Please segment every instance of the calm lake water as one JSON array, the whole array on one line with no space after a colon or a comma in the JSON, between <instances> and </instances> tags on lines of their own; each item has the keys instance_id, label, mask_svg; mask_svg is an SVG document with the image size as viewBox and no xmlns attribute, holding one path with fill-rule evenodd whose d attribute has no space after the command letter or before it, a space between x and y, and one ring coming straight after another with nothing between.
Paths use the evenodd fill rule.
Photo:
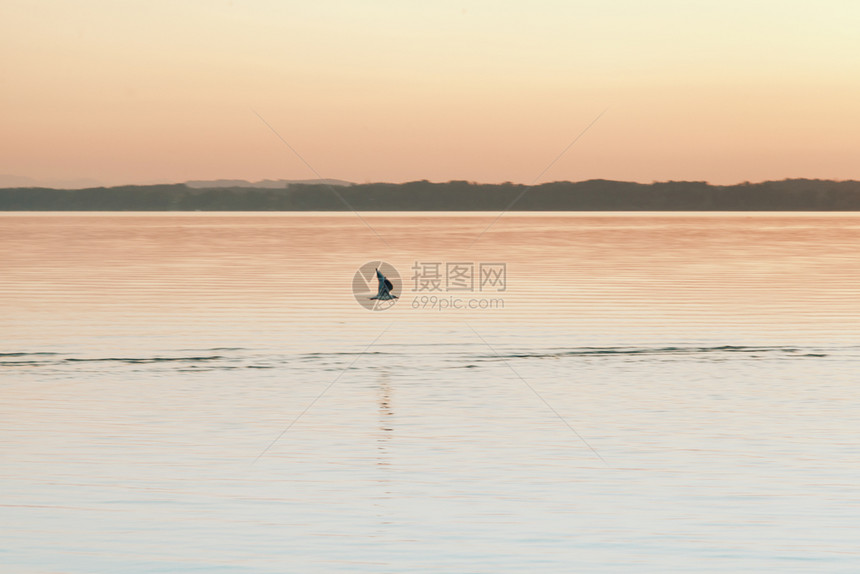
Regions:
<instances>
[{"instance_id":1,"label":"calm lake water","mask_svg":"<svg viewBox=\"0 0 860 574\"><path fill-rule=\"evenodd\" d=\"M860 563L860 214L507 214L469 247L496 214L363 214L374 233L355 214L6 214L0 220L0 568L14 573L289 572L678 572L701 571L857 572ZM352 293L356 270L373 261L384 261L398 270L400 299L389 310L369 311Z\"/></svg>"}]
</instances>

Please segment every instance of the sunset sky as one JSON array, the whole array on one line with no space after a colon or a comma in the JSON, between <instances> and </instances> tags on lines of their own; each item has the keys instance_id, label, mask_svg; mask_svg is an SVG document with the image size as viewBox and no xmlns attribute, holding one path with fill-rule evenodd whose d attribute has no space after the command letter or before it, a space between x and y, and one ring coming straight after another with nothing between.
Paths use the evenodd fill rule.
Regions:
<instances>
[{"instance_id":1,"label":"sunset sky","mask_svg":"<svg viewBox=\"0 0 860 574\"><path fill-rule=\"evenodd\" d=\"M222 178L312 178L316 176L255 115L255 110L324 177L355 181L462 180L530 183L602 110L606 113L540 180L702 180L724 183L798 177L860 180L860 1L697 1L693 0L379 1L95 1L3 0L0 11L0 173L48 181L88 178L110 185Z\"/></svg>"}]
</instances>

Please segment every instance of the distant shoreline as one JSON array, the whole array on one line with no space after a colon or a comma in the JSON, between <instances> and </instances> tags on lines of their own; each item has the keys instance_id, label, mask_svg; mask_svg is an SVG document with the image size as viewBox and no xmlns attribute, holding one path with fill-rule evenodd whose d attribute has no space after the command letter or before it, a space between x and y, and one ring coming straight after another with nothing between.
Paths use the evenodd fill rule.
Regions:
<instances>
[{"instance_id":1,"label":"distant shoreline","mask_svg":"<svg viewBox=\"0 0 860 574\"><path fill-rule=\"evenodd\" d=\"M352 211L556 211L860 211L860 181L790 179L723 186L699 182L657 182L649 184L603 180L576 182L556 182L530 186L518 184L483 184L461 181L442 183L419 181L399 184L379 183L332 186L324 183L293 183L280 187L195 187L183 184L103 187L69 190L35 187L0 188L0 211L247 211L251 212Z\"/></svg>"}]
</instances>

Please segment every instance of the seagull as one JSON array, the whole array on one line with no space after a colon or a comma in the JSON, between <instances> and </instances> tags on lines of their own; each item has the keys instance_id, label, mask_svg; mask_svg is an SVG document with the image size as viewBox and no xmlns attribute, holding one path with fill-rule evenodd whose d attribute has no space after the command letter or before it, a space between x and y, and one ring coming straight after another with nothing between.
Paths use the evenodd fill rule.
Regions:
<instances>
[{"instance_id":1,"label":"seagull","mask_svg":"<svg viewBox=\"0 0 860 574\"><path fill-rule=\"evenodd\" d=\"M384 300L396 299L398 297L392 294L393 284L377 268L376 271L377 278L379 282L378 292L376 296L369 299Z\"/></svg>"}]
</instances>

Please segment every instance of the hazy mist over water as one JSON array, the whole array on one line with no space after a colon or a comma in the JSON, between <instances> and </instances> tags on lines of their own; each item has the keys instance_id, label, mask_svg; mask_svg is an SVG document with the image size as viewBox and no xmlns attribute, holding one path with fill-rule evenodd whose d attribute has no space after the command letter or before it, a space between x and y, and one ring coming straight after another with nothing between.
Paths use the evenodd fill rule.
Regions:
<instances>
[{"instance_id":1,"label":"hazy mist over water","mask_svg":"<svg viewBox=\"0 0 860 574\"><path fill-rule=\"evenodd\" d=\"M471 246L497 213L381 214L353 214L117 213L0 213L0 524L0 562L15 572L141 572L734 571L856 571L859 564L860 386L860 289L860 216L853 214L598 213L506 214ZM367 311L352 290L358 268L382 260L398 271L399 300L389 310ZM481 284L480 265L503 265L505 284ZM447 274L449 267L473 271L470 290ZM440 270L438 291L416 290L432 281L434 265Z\"/></svg>"}]
</instances>

